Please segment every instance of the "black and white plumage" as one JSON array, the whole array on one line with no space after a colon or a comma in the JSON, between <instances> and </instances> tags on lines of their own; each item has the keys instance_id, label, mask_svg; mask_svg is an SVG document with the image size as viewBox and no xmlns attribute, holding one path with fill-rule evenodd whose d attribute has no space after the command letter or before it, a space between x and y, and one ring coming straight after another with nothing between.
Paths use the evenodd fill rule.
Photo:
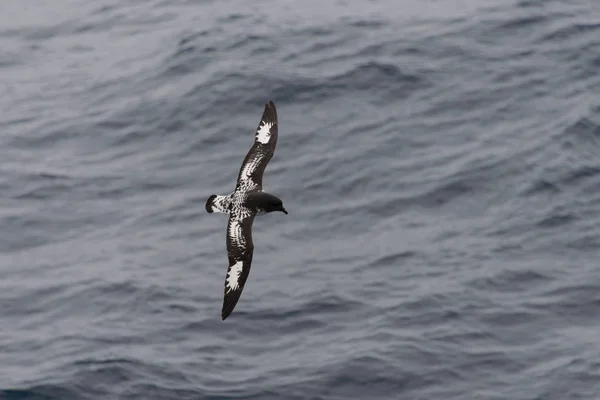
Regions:
<instances>
[{"instance_id":1,"label":"black and white plumage","mask_svg":"<svg viewBox=\"0 0 600 400\"><path fill-rule=\"evenodd\" d=\"M265 107L261 120L255 134L254 143L245 158L240 169L235 190L230 195L212 195L207 199L206 210L210 213L217 212L229 214L226 242L229 264L225 281L222 319L224 320L231 314L239 299L250 271L254 247L252 239L252 225L256 215L277 211L287 213L280 198L262 191L262 179L264 171L274 153L278 136L278 124L276 108L271 100Z\"/></svg>"}]
</instances>

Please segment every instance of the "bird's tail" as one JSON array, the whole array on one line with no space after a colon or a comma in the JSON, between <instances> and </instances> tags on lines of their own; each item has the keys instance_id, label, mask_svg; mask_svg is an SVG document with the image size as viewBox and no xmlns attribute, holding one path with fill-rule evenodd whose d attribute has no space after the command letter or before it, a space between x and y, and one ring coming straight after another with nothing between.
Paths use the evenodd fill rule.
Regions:
<instances>
[{"instance_id":1,"label":"bird's tail","mask_svg":"<svg viewBox=\"0 0 600 400\"><path fill-rule=\"evenodd\" d=\"M229 214L232 200L232 195L215 195L213 194L207 199L205 207L208 213L218 212L223 213Z\"/></svg>"}]
</instances>

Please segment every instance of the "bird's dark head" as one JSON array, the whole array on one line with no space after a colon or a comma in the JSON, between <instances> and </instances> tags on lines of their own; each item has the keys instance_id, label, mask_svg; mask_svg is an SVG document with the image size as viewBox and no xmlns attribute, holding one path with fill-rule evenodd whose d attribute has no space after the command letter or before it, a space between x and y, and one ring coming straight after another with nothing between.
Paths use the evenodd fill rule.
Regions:
<instances>
[{"instance_id":1,"label":"bird's dark head","mask_svg":"<svg viewBox=\"0 0 600 400\"><path fill-rule=\"evenodd\" d=\"M287 215L288 213L286 209L284 208L282 200L274 196L273 195L273 199L269 202L267 204L265 208L265 212L272 212L279 211L284 213Z\"/></svg>"},{"instance_id":2,"label":"bird's dark head","mask_svg":"<svg viewBox=\"0 0 600 400\"><path fill-rule=\"evenodd\" d=\"M275 196L268 193L262 192L254 192L249 195L247 201L247 206L253 209L267 213L278 211L288 214L287 210L284 208L283 203L281 199Z\"/></svg>"}]
</instances>

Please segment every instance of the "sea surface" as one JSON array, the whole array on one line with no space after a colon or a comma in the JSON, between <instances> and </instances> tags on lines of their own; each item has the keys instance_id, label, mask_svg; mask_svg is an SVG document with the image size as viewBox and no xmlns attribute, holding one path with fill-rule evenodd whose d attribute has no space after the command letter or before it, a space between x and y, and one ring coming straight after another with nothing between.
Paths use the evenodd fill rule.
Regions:
<instances>
[{"instance_id":1,"label":"sea surface","mask_svg":"<svg viewBox=\"0 0 600 400\"><path fill-rule=\"evenodd\" d=\"M0 400L106 399L250 399L257 400L438 399L543 400L600 399L600 2L579 0L321 0L214 0L2 0L0 7ZM267 101L274 100L279 114L279 141L264 177L264 189L281 197L290 215L273 213L255 219L253 267L239 303L227 321L220 317L227 264L224 214L207 214L203 206L208 195L230 193Z\"/></svg>"}]
</instances>

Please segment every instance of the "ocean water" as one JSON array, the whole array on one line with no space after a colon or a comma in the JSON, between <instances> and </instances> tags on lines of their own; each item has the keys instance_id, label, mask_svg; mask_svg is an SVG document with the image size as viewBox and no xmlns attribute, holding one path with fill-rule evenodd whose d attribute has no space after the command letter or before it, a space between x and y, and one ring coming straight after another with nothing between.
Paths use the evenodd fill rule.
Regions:
<instances>
[{"instance_id":1,"label":"ocean water","mask_svg":"<svg viewBox=\"0 0 600 400\"><path fill-rule=\"evenodd\" d=\"M462 399L561 400L600 399L600 3L585 0L333 1L68 0L1 1L0 16L0 400L101 399ZM289 213L258 217L254 224L255 249L252 270L240 301L226 322L220 316L227 261L225 250L225 214L206 214L203 203L211 193L229 194L267 101L277 104L280 127L278 148L264 175L264 189L281 197Z\"/></svg>"}]
</instances>

